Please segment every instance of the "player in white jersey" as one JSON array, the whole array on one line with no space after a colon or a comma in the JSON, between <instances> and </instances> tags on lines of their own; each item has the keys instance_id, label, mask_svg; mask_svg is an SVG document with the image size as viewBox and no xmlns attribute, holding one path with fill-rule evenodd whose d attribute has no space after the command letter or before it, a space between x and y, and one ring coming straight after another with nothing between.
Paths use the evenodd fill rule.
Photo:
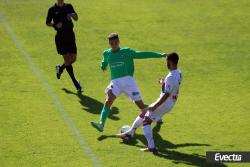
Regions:
<instances>
[{"instance_id":1,"label":"player in white jersey","mask_svg":"<svg viewBox=\"0 0 250 167\"><path fill-rule=\"evenodd\" d=\"M179 58L177 53L171 53L167 55L167 67L170 71L166 78L165 79L161 78L159 82L162 84L162 91L159 98L153 103L149 106L144 118L142 122L137 118L134 122L132 126L127 132L118 134L116 136L120 138L124 138L129 136L133 136L135 132L135 130L139 127L141 123L143 123L143 131L148 143L148 147L147 148L141 149L141 151L148 152L153 152L157 151L155 147L152 131L151 124L152 122L156 122L160 120L164 114L168 113L172 109L176 102L178 97L179 90L180 84L181 86L182 76L181 72L177 67Z\"/></svg>"}]
</instances>

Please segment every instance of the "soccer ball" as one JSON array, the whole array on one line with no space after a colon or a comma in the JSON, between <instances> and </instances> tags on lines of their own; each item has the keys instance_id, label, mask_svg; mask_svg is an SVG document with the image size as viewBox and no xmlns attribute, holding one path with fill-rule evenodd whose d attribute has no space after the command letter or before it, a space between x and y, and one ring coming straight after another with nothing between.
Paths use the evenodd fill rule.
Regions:
<instances>
[{"instance_id":1,"label":"soccer ball","mask_svg":"<svg viewBox=\"0 0 250 167\"><path fill-rule=\"evenodd\" d=\"M120 133L124 133L128 131L130 128L130 126L129 125L125 125L120 128Z\"/></svg>"},{"instance_id":2,"label":"soccer ball","mask_svg":"<svg viewBox=\"0 0 250 167\"><path fill-rule=\"evenodd\" d=\"M131 127L129 125L125 125L121 127L119 131L120 133L124 133L128 131ZM124 139L126 141L130 140L130 139L132 136L131 135L127 135Z\"/></svg>"}]
</instances>

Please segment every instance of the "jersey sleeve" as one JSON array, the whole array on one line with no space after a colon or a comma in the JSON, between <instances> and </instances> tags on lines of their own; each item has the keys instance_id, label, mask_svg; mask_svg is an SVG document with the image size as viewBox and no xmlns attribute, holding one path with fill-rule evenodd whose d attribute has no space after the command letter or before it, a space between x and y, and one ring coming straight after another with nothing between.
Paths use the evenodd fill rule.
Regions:
<instances>
[{"instance_id":1,"label":"jersey sleeve","mask_svg":"<svg viewBox=\"0 0 250 167\"><path fill-rule=\"evenodd\" d=\"M53 19L53 12L51 7L48 11L47 18L46 19L46 23L47 25L51 23Z\"/></svg>"},{"instance_id":2,"label":"jersey sleeve","mask_svg":"<svg viewBox=\"0 0 250 167\"><path fill-rule=\"evenodd\" d=\"M139 59L154 58L161 58L162 56L162 54L161 53L153 52L147 52L139 51L135 51L132 49L130 49L130 52L133 59Z\"/></svg>"},{"instance_id":3,"label":"jersey sleeve","mask_svg":"<svg viewBox=\"0 0 250 167\"><path fill-rule=\"evenodd\" d=\"M164 82L165 87L165 91L162 93L172 93L174 85L174 81L173 77L169 76L171 77L167 77L165 80L165 84Z\"/></svg>"},{"instance_id":4,"label":"jersey sleeve","mask_svg":"<svg viewBox=\"0 0 250 167\"><path fill-rule=\"evenodd\" d=\"M75 13L76 15L76 13L73 6L70 4L69 5L69 12L71 13Z\"/></svg>"},{"instance_id":5,"label":"jersey sleeve","mask_svg":"<svg viewBox=\"0 0 250 167\"><path fill-rule=\"evenodd\" d=\"M108 62L107 55L105 53L104 51L103 56L101 63L101 68L103 71L106 70L107 66L108 66Z\"/></svg>"}]
</instances>

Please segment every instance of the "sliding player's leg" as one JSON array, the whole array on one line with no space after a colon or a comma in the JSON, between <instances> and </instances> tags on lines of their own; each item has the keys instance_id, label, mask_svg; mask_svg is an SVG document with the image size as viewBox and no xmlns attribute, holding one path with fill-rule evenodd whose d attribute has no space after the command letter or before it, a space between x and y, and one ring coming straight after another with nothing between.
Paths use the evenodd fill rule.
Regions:
<instances>
[{"instance_id":1,"label":"sliding player's leg","mask_svg":"<svg viewBox=\"0 0 250 167\"><path fill-rule=\"evenodd\" d=\"M134 121L129 131L127 132L133 136L137 128L142 124L144 117L145 113L146 114L148 106L144 104L143 100L142 99L141 94L137 85L134 79L135 78L131 78L131 88L127 93L129 96L135 103L140 110L141 111L140 113Z\"/></svg>"},{"instance_id":2,"label":"sliding player's leg","mask_svg":"<svg viewBox=\"0 0 250 167\"><path fill-rule=\"evenodd\" d=\"M140 149L141 151L146 152L155 152L157 151L155 145L153 137L152 127L151 129L152 120L147 116L145 116L145 118L143 122L143 128L144 136L145 136L147 140L148 146L147 148Z\"/></svg>"},{"instance_id":3,"label":"sliding player's leg","mask_svg":"<svg viewBox=\"0 0 250 167\"><path fill-rule=\"evenodd\" d=\"M133 136L136 130L142 123L146 113L147 113L148 105L146 105L141 101L137 101L135 102L136 104L141 110L140 114L139 114L133 123L131 127L127 132L128 133L132 135ZM160 119L157 121L162 123L162 119ZM157 104L157 101L152 104L149 106L153 106L156 102Z\"/></svg>"},{"instance_id":4,"label":"sliding player's leg","mask_svg":"<svg viewBox=\"0 0 250 167\"><path fill-rule=\"evenodd\" d=\"M132 137L134 134L137 128L143 123L144 117L147 111L148 106L144 104L142 100L139 100L135 101L136 104L141 111L139 115L137 116L129 130L124 133L122 133L116 134L116 137L124 139L126 137Z\"/></svg>"},{"instance_id":5,"label":"sliding player's leg","mask_svg":"<svg viewBox=\"0 0 250 167\"><path fill-rule=\"evenodd\" d=\"M155 110L153 112L149 112L149 110L145 115L145 117L143 121L143 127L144 135L146 138L148 143L148 147L140 150L146 152L156 152L157 150L155 146L152 132L151 123L153 122L157 122L162 119L163 115L171 111L173 104L171 104L164 106L160 106Z\"/></svg>"},{"instance_id":6,"label":"sliding player's leg","mask_svg":"<svg viewBox=\"0 0 250 167\"><path fill-rule=\"evenodd\" d=\"M143 100L142 100L140 92L137 85L135 81L132 77L129 77L127 81L127 84L129 84L129 87L125 87L127 88L123 90L128 97L133 101L134 101L137 106L140 110L141 111L140 113L134 121L131 127L127 132L118 134L116 136L119 138L125 138L127 136L133 136L137 128L142 124L144 118L145 112L146 114L147 108L148 106L144 104Z\"/></svg>"},{"instance_id":7,"label":"sliding player's leg","mask_svg":"<svg viewBox=\"0 0 250 167\"><path fill-rule=\"evenodd\" d=\"M144 104L145 103L141 100L137 100L139 101L135 101L135 103L141 111L139 115L136 118L133 123L131 127L128 131L127 133L132 135L133 136L136 130L142 123L145 115L147 111L148 106Z\"/></svg>"}]
</instances>

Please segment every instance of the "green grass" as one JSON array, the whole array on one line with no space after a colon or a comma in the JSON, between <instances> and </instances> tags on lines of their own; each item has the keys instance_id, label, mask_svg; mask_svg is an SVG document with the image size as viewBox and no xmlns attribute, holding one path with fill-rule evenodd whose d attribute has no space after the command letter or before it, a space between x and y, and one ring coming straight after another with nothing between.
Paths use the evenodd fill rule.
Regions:
<instances>
[{"instance_id":1,"label":"green grass","mask_svg":"<svg viewBox=\"0 0 250 167\"><path fill-rule=\"evenodd\" d=\"M125 1L117 0L107 0L103 1L91 0L78 1L74 0L70 1L78 12L80 19L75 25L78 48L78 62L74 65L75 73L85 87L84 96L77 96L70 80L65 71L61 80L56 80L54 72L54 65L62 62L61 56L57 56L54 43L54 31L45 26L45 19L48 7L52 5L53 1L45 0L41 1L29 0L24 1L14 0L0 0L0 14L7 19L20 41L32 57L33 62L50 85L58 98L89 146L100 162L104 167L125 166L207 166L204 156L206 151L220 150L225 151L250 151L250 125L250 106L250 72L250 30L250 2L246 0L212 0L208 1L188 0L175 1L171 0L129 0ZM82 150L75 137L57 110L43 86L23 57L1 22L0 27L0 123L0 167L32 166L55 166L86 167L93 166L92 162ZM175 51L180 54L180 68L185 76L177 104L171 113L164 117L164 125L154 127L156 142L160 152L158 156L142 153L137 150L144 145L145 141L140 128L135 139L130 143L124 143L117 139L108 136L115 134L122 125L130 124L138 114L138 110L125 96L121 96L113 105L119 109L114 110L109 119L103 136L90 127L90 121L99 119L100 107L105 97L104 90L110 81L108 73L103 74L99 68L102 51L108 47L106 40L107 34L114 31L119 32L123 46L127 46L139 50L164 52ZM135 60L136 68L135 77L142 93L145 103L152 103L158 96L161 88L155 83L159 77L167 74L163 59L152 59L150 60ZM224 164L228 166L249 166L249 164Z\"/></svg>"}]
</instances>

